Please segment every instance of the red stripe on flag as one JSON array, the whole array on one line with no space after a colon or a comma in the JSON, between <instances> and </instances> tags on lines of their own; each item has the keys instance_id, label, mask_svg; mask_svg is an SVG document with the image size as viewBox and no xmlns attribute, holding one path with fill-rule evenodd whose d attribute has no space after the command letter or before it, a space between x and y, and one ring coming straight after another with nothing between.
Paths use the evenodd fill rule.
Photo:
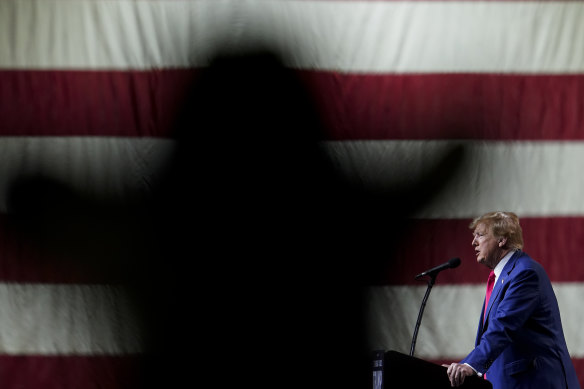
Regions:
<instances>
[{"instance_id":1,"label":"red stripe on flag","mask_svg":"<svg viewBox=\"0 0 584 389\"><path fill-rule=\"evenodd\" d=\"M584 140L584 115L579 108L584 105L584 75L428 74L343 74L332 72L298 71L300 78L309 89L331 139L339 140L362 139L479 139L506 140ZM169 137L172 132L172 124L178 108L198 71L191 69L167 69L147 71L0 71L0 136L69 135Z\"/></svg>"},{"instance_id":2,"label":"red stripe on flag","mask_svg":"<svg viewBox=\"0 0 584 389\"><path fill-rule=\"evenodd\" d=\"M96 389L100 388L117 389L125 389L138 387L141 371L139 356L36 356L32 355L24 356L0 355L0 363L2 374L2 387L6 389L52 389L73 388Z\"/></svg>"},{"instance_id":3,"label":"red stripe on flag","mask_svg":"<svg viewBox=\"0 0 584 389\"><path fill-rule=\"evenodd\" d=\"M415 220L403 231L403 235L398 239L400 243L394 251L388 251L383 261L384 274L376 274L375 278L380 284L407 285L422 285L413 278L421 272L446 262L453 257L460 257L462 262L459 267L441 272L436 282L442 284L455 284L484 283L488 275L488 268L477 264L471 244L471 230L467 228L471 219L440 219L438 220ZM6 224L6 218L0 218L0 233L3 238L0 242L0 282L77 283L106 283L123 281L122 272L125 264L121 264L118 270L102 266L98 268L91 266L91 262L85 263L81 257L78 262L72 263L70 259L57 258L49 251L30 245L23 236L17 236ZM544 266L553 282L584 282L584 264L573 259L579 257L581 249L579 242L584 241L584 217L555 217L553 218L522 218L521 223L523 228L525 245L524 250ZM160 266L164 266L164 259L160 258Z\"/></svg>"},{"instance_id":4,"label":"red stripe on flag","mask_svg":"<svg viewBox=\"0 0 584 389\"><path fill-rule=\"evenodd\" d=\"M326 123L331 130L333 139L461 139L523 140L584 139L584 134L581 130L584 120L584 116L579 108L584 104L584 95L580 92L584 86L584 75L515 75L493 74L456 74L344 75L324 73L306 73L306 80L311 84Z\"/></svg>"},{"instance_id":5,"label":"red stripe on flag","mask_svg":"<svg viewBox=\"0 0 584 389\"><path fill-rule=\"evenodd\" d=\"M454 219L450 220L415 220L405 232L395 253L388 253L388 267L386 284L421 284L414 280L415 275L446 262L453 257L460 257L462 262L459 267L441 272L437 279L437 283L452 284L484 283L490 270L482 265L477 264L472 245L472 232L468 227L471 220ZM584 280L584 264L573 259L579 257L581 249L579 242L584 241L584 217L551 217L549 218L521 218L524 240L524 251L544 266L552 282L575 282Z\"/></svg>"},{"instance_id":6,"label":"red stripe on flag","mask_svg":"<svg viewBox=\"0 0 584 389\"><path fill-rule=\"evenodd\" d=\"M195 77L196 71L192 69L177 69L173 70L129 71L0 71L0 136L65 136L69 135L106 136L169 136L176 113L188 87Z\"/></svg>"},{"instance_id":7,"label":"red stripe on flag","mask_svg":"<svg viewBox=\"0 0 584 389\"><path fill-rule=\"evenodd\" d=\"M125 263L116 263L115 265L105 257L98 262L92 254L96 247L87 247L86 255L78 250L61 247L64 243L55 245L45 241L37 235L28 234L25 230L21 231L12 224L10 218L0 213L0 282L47 283L78 284L117 284L127 281L126 267L133 265L137 258L127 258ZM120 254L113 251L113 255Z\"/></svg>"}]
</instances>

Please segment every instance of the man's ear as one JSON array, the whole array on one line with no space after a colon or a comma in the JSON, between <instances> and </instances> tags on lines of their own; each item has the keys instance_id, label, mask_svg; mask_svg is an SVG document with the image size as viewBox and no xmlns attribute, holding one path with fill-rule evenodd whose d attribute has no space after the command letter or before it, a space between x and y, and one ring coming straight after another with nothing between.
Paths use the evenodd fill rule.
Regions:
<instances>
[{"instance_id":1,"label":"man's ear","mask_svg":"<svg viewBox=\"0 0 584 389\"><path fill-rule=\"evenodd\" d=\"M506 245L507 239L506 237L502 237L498 239L498 246L500 247L504 247Z\"/></svg>"}]
</instances>

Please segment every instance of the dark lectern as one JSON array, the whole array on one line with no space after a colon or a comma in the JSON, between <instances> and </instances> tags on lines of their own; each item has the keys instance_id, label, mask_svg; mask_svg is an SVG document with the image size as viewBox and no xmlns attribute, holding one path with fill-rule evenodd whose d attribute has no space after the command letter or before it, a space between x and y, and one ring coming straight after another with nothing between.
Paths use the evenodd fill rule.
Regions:
<instances>
[{"instance_id":1,"label":"dark lectern","mask_svg":"<svg viewBox=\"0 0 584 389\"><path fill-rule=\"evenodd\" d=\"M386 352L381 350L378 350L373 353L373 389L399 389L403 388L412 389L452 389L446 372L447 368L437 364L392 350ZM492 384L488 381L476 376L466 377L464 384L458 387L462 389L492 389Z\"/></svg>"}]
</instances>

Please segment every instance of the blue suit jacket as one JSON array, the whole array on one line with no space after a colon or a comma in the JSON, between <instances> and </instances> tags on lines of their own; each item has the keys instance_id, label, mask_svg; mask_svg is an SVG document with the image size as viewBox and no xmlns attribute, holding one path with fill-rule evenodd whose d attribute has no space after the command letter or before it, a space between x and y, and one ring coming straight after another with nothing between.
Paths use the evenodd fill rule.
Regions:
<instances>
[{"instance_id":1,"label":"blue suit jacket","mask_svg":"<svg viewBox=\"0 0 584 389\"><path fill-rule=\"evenodd\" d=\"M520 388L538 389L553 388L572 389L580 387L565 341L558 304L550 281L543 267L522 251L517 251L506 264L495 285L487 308L486 319L483 325L483 313L481 317L474 349L461 363L467 363L481 373L487 373L487 378L493 385L494 389Z\"/></svg>"}]
</instances>

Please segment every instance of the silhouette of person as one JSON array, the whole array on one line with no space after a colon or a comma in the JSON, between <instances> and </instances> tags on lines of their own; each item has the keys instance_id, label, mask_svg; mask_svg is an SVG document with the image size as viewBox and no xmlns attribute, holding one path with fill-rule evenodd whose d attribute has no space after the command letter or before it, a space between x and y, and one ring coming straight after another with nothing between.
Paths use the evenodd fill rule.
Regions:
<instances>
[{"instance_id":1,"label":"silhouette of person","mask_svg":"<svg viewBox=\"0 0 584 389\"><path fill-rule=\"evenodd\" d=\"M273 50L219 55L196 76L175 123L176 151L162 179L148 196L113 204L97 198L87 198L46 177L24 177L12 186L12 212L26 228L21 232L51 241L51 249L71 254L76 246L96 247L95 263L78 264L96 272L105 271L131 288L148 336L140 379L135 384L140 388L204 384L225 387L250 384L254 387L363 387L371 383L369 352L365 343L363 288L388 271L392 244L398 238L408 215L446 184L461 160L462 149L453 150L413 187L396 187L382 193L369 193L346 182L329 159L322 144L328 137L307 87ZM74 235L61 234L54 221ZM100 262L108 257L107 266Z\"/></svg>"}]
</instances>

